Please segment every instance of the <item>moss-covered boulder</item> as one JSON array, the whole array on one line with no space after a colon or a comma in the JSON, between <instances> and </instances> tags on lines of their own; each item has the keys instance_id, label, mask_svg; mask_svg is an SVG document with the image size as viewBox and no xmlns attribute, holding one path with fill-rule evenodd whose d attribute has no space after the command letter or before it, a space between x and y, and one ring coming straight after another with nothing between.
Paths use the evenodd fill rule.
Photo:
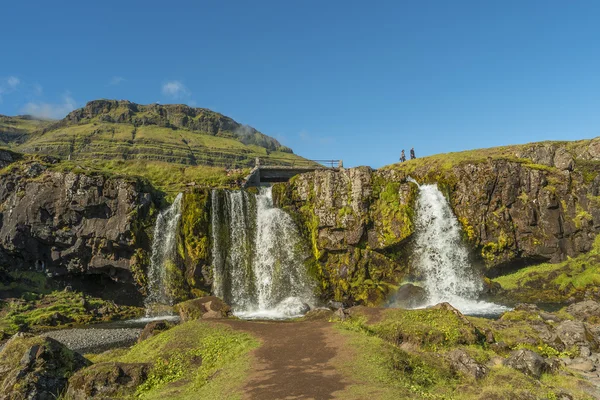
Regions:
<instances>
[{"instance_id":1,"label":"moss-covered boulder","mask_svg":"<svg viewBox=\"0 0 600 400\"><path fill-rule=\"evenodd\" d=\"M71 400L77 400L117 398L125 398L134 394L137 387L147 380L151 365L150 363L135 363L105 362L93 365L78 372L69 379L68 383L67 398Z\"/></svg>"},{"instance_id":2,"label":"moss-covered boulder","mask_svg":"<svg viewBox=\"0 0 600 400\"><path fill-rule=\"evenodd\" d=\"M211 319L226 318L231 315L231 307L217 297L213 296L207 296L202 298L194 299L183 302L176 305L175 309L179 314L182 322L186 322L191 320L204 319Z\"/></svg>"},{"instance_id":3,"label":"moss-covered boulder","mask_svg":"<svg viewBox=\"0 0 600 400\"><path fill-rule=\"evenodd\" d=\"M70 376L80 369L90 364L88 360L51 338L27 335L20 333L11 338L0 351L0 398L7 399L27 399L54 400L62 393Z\"/></svg>"},{"instance_id":4,"label":"moss-covered boulder","mask_svg":"<svg viewBox=\"0 0 600 400\"><path fill-rule=\"evenodd\" d=\"M171 321L165 320L161 320L157 321L148 322L140 334L138 338L138 343L148 339L175 326L177 324Z\"/></svg>"}]
</instances>

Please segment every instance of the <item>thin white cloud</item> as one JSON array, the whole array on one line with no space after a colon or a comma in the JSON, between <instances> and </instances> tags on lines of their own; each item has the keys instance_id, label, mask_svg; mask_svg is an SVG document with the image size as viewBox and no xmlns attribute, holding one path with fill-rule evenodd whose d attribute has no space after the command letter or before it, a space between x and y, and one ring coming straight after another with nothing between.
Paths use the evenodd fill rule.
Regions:
<instances>
[{"instance_id":1,"label":"thin white cloud","mask_svg":"<svg viewBox=\"0 0 600 400\"><path fill-rule=\"evenodd\" d=\"M125 78L124 78L120 76L115 76L110 79L109 84L113 86L115 85L119 85L121 83L125 81Z\"/></svg>"},{"instance_id":2,"label":"thin white cloud","mask_svg":"<svg viewBox=\"0 0 600 400\"><path fill-rule=\"evenodd\" d=\"M20 83L20 79L14 76L11 76L7 78L6 81L7 86L11 89L15 89L19 84Z\"/></svg>"},{"instance_id":3,"label":"thin white cloud","mask_svg":"<svg viewBox=\"0 0 600 400\"><path fill-rule=\"evenodd\" d=\"M162 89L163 94L174 99L180 99L186 97L190 97L191 93L187 87L181 82L176 80L177 81L170 81L163 84Z\"/></svg>"},{"instance_id":4,"label":"thin white cloud","mask_svg":"<svg viewBox=\"0 0 600 400\"><path fill-rule=\"evenodd\" d=\"M62 98L62 102L58 103L41 103L29 102L22 108L22 112L39 118L48 119L62 119L70 112L76 108L76 103L71 96L70 92L66 92Z\"/></svg>"},{"instance_id":5,"label":"thin white cloud","mask_svg":"<svg viewBox=\"0 0 600 400\"><path fill-rule=\"evenodd\" d=\"M5 78L0 79L0 101L2 101L2 95L10 93L16 90L20 83L20 79L14 76L10 76Z\"/></svg>"}]
</instances>

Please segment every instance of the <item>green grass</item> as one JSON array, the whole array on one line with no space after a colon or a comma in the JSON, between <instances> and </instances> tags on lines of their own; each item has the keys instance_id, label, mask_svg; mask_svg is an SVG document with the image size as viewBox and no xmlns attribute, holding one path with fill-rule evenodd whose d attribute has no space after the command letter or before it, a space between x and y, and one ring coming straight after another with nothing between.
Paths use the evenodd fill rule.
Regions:
<instances>
[{"instance_id":1,"label":"green grass","mask_svg":"<svg viewBox=\"0 0 600 400\"><path fill-rule=\"evenodd\" d=\"M94 362L112 361L130 363L152 363L152 369L148 379L137 391L137 396L144 399L234 399L243 397L241 390L251 366L249 352L258 346L259 342L249 334L236 331L224 325L199 321L190 321L173 328L138 344L127 351L111 352L94 357Z\"/></svg>"},{"instance_id":2,"label":"green grass","mask_svg":"<svg viewBox=\"0 0 600 400\"><path fill-rule=\"evenodd\" d=\"M291 153L279 151L269 152L266 148L253 144L246 145L233 136L229 137L217 136L181 128L177 129L155 125L134 126L130 123L93 122L65 126L37 135L18 148L21 152L28 153L47 154L78 161L85 160L144 160L186 165L210 165L225 168L253 167L255 158L276 159L286 163L298 162L304 159Z\"/></svg>"},{"instance_id":3,"label":"green grass","mask_svg":"<svg viewBox=\"0 0 600 400\"><path fill-rule=\"evenodd\" d=\"M587 253L560 263L552 264L548 263L527 267L510 274L499 277L493 280L500 284L504 290L518 294L522 297L529 297L542 296L545 301L561 301L575 294L583 292L587 289L600 287L600 235L595 240L591 250Z\"/></svg>"},{"instance_id":4,"label":"green grass","mask_svg":"<svg viewBox=\"0 0 600 400\"><path fill-rule=\"evenodd\" d=\"M506 341L516 348L528 348L545 356L574 356L565 352L561 353L545 344L527 345L531 340L530 334L539 338L527 321L494 321L478 318L468 318L469 323L460 318L464 327L456 326L454 316L447 314L448 321L443 322L444 316L436 310L415 310L404 313L386 311L381 320L370 322L364 317L358 316L337 324L336 328L345 338L344 348L349 349L351 355L334 359L336 366L353 383L337 396L346 399L396 399L400 398L423 399L488 399L529 398L558 399L558 394L566 390L576 399L588 399L595 388L585 381L571 375L548 374L537 380L513 369L502 366L503 356L499 356L485 343L464 344L469 340L457 340L447 341L444 347L433 347L430 342L411 341L409 345L400 345L395 339L396 335L387 335L387 326L394 326L394 331L407 331L414 337L430 337L441 325L457 332L469 327L471 323L481 330L491 329L497 341ZM483 378L478 380L454 371L445 359L444 354L455 349L463 350L479 363L488 365L488 372Z\"/></svg>"},{"instance_id":5,"label":"green grass","mask_svg":"<svg viewBox=\"0 0 600 400\"><path fill-rule=\"evenodd\" d=\"M137 307L122 306L100 299L84 295L78 292L51 291L44 287L40 293L25 291L21 292L21 298L0 301L0 336L11 335L20 330L41 331L47 329L63 328L69 326L102 322L118 319L129 319L139 316L143 310ZM109 311L103 315L96 314L95 310L104 308Z\"/></svg>"}]
</instances>

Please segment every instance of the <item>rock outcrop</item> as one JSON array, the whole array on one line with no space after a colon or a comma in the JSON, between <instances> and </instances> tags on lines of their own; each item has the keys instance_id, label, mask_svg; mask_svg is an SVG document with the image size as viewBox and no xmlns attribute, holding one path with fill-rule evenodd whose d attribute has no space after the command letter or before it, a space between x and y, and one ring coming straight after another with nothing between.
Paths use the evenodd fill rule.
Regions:
<instances>
[{"instance_id":1,"label":"rock outcrop","mask_svg":"<svg viewBox=\"0 0 600 400\"><path fill-rule=\"evenodd\" d=\"M51 158L40 161L19 162L3 173L0 182L0 264L10 266L15 269L40 271L51 277L69 277L88 274L100 274L115 282L133 284L143 275L150 245L147 233L151 231L156 200L143 182L136 179L116 178L73 172L62 172L48 168Z\"/></svg>"},{"instance_id":2,"label":"rock outcrop","mask_svg":"<svg viewBox=\"0 0 600 400\"><path fill-rule=\"evenodd\" d=\"M189 300L178 304L175 306L175 310L179 313L182 323L193 320L202 319L215 319L226 318L231 315L231 307L217 297L213 296L207 296L201 298Z\"/></svg>"},{"instance_id":3,"label":"rock outcrop","mask_svg":"<svg viewBox=\"0 0 600 400\"><path fill-rule=\"evenodd\" d=\"M274 189L274 201L293 215L312 244L314 261L326 292L337 299L349 298L362 303L376 303L385 298L390 286L397 285L410 270L410 240L414 232L414 205L418 195L418 187L408 179L413 178L422 184L435 182L448 199L455 214L462 225L465 239L473 250L475 261L483 265L489 277L527 265L545 262L557 262L589 252L600 228L600 137L594 140L568 143L544 143L434 156L393 165L376 171L364 167L334 171L318 171L298 176L285 184L278 184Z\"/></svg>"},{"instance_id":4,"label":"rock outcrop","mask_svg":"<svg viewBox=\"0 0 600 400\"><path fill-rule=\"evenodd\" d=\"M68 383L67 398L74 400L85 400L90 399L127 398L135 393L136 388L141 384L145 382L148 377L151 365L146 363L132 363L106 362L96 364L78 372L70 378Z\"/></svg>"},{"instance_id":5,"label":"rock outcrop","mask_svg":"<svg viewBox=\"0 0 600 400\"><path fill-rule=\"evenodd\" d=\"M31 399L48 400L55 399L61 394L67 383L68 377L78 370L90 364L88 360L69 349L54 339L21 334L17 334L7 342L0 352L0 399Z\"/></svg>"}]
</instances>

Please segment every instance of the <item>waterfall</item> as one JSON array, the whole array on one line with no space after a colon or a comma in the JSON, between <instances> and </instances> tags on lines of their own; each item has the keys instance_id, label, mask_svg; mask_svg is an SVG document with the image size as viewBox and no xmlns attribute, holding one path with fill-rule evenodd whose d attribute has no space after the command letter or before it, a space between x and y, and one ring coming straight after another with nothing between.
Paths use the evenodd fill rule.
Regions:
<instances>
[{"instance_id":1,"label":"waterfall","mask_svg":"<svg viewBox=\"0 0 600 400\"><path fill-rule=\"evenodd\" d=\"M477 273L469 261L469 250L463 242L460 225L447 200L436 185L420 185L416 211L415 263L416 269L423 277L423 282L428 298L428 305L432 305L442 302L448 302L463 312L469 314L492 314L505 311L505 307L491 303L477 300L483 289L482 277Z\"/></svg>"},{"instance_id":2,"label":"waterfall","mask_svg":"<svg viewBox=\"0 0 600 400\"><path fill-rule=\"evenodd\" d=\"M213 190L212 195L213 261L213 292L231 305L238 316L246 318L281 318L301 315L313 301L313 287L308 276L304 262L308 254L308 249L304 244L290 216L282 210L273 206L271 188L262 188L259 194L255 195L242 191L233 191Z\"/></svg>"},{"instance_id":3,"label":"waterfall","mask_svg":"<svg viewBox=\"0 0 600 400\"><path fill-rule=\"evenodd\" d=\"M176 257L176 236L178 224L181 216L181 212L182 194L180 192L175 199L172 205L159 213L155 225L152 246L152 250L148 272L148 295L145 300L146 310L147 315L151 315L159 312L160 306L171 306L173 301L168 290L168 268L175 267Z\"/></svg>"}]
</instances>

